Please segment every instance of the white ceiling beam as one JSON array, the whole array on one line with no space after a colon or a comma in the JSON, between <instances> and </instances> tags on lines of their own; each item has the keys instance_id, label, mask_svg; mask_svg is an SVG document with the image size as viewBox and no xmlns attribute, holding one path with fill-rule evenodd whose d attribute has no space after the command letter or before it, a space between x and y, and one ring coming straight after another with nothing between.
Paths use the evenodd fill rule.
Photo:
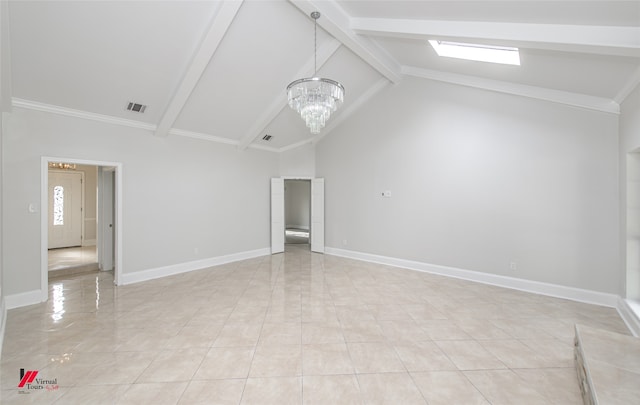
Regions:
<instances>
[{"instance_id":1,"label":"white ceiling beam","mask_svg":"<svg viewBox=\"0 0 640 405\"><path fill-rule=\"evenodd\" d=\"M273 102L249 130L245 136L241 139L238 146L240 150L244 150L261 135L263 130L279 115L282 110L288 103L285 92L285 87L278 94L273 97ZM338 49L341 45L340 42L330 37L330 40L321 45L317 52L318 67L321 68ZM315 59L312 56L297 73L292 79L293 80L304 77L311 77L314 72Z\"/></svg>"},{"instance_id":2,"label":"white ceiling beam","mask_svg":"<svg viewBox=\"0 0 640 405\"><path fill-rule=\"evenodd\" d=\"M0 110L4 112L10 112L12 105L12 93L11 64L10 55L11 53L9 35L9 6L7 1L0 2Z\"/></svg>"},{"instance_id":3,"label":"white ceiling beam","mask_svg":"<svg viewBox=\"0 0 640 405\"><path fill-rule=\"evenodd\" d=\"M164 113L157 126L155 136L167 136L169 132L201 77L214 54L235 17L242 4L243 0L230 0L222 2L218 9L214 14L209 26L202 39L199 46L185 72L180 83L176 89Z\"/></svg>"},{"instance_id":4,"label":"white ceiling beam","mask_svg":"<svg viewBox=\"0 0 640 405\"><path fill-rule=\"evenodd\" d=\"M540 49L608 55L640 57L640 27L596 26L486 22L421 20L370 18L352 18L350 27L355 32L365 35L425 40L432 39L458 38L483 41L497 41L496 45L512 45Z\"/></svg>"},{"instance_id":5,"label":"white ceiling beam","mask_svg":"<svg viewBox=\"0 0 640 405\"><path fill-rule=\"evenodd\" d=\"M620 107L618 103L613 100L605 98L569 92L503 81L483 78L441 71L407 66L403 66L402 70L405 75L470 87L542 100L593 110L609 113L620 114Z\"/></svg>"},{"instance_id":6,"label":"white ceiling beam","mask_svg":"<svg viewBox=\"0 0 640 405\"><path fill-rule=\"evenodd\" d=\"M368 64L391 82L396 83L402 79L401 68L395 60L372 41L368 38L358 35L350 29L350 16L339 6L335 0L312 1L306 0L289 0L292 4L307 15L314 11L319 11L322 15L317 21L318 25L339 41Z\"/></svg>"}]
</instances>

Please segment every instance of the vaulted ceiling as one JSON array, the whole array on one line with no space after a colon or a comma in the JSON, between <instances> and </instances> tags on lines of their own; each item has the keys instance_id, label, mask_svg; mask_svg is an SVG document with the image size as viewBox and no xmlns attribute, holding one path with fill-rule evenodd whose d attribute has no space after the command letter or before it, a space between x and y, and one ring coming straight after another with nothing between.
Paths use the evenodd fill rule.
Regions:
<instances>
[{"instance_id":1,"label":"vaulted ceiling","mask_svg":"<svg viewBox=\"0 0 640 405\"><path fill-rule=\"evenodd\" d=\"M621 100L640 82L640 1L365 1L320 0L316 1L257 0L231 1L10 1L2 5L3 66L11 66L2 70L3 94L10 97L14 105L148 129L155 136L186 136L233 144L240 148L257 147L280 152L322 138L385 88L411 76L532 97L617 114ZM346 88L345 102L318 136L312 136L299 116L287 106L285 88L293 80L314 75L314 24L309 15L315 9L323 14L318 21L317 55L318 75L340 81ZM431 39L520 47L521 66L498 65L438 57L426 40ZM129 101L148 106L143 114L126 110ZM262 140L265 133L274 136L270 142Z\"/></svg>"}]
</instances>

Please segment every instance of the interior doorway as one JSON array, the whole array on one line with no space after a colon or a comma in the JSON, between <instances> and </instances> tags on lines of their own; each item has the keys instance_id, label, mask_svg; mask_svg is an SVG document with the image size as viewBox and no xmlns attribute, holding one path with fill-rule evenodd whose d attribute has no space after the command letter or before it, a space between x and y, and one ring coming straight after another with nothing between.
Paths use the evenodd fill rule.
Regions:
<instances>
[{"instance_id":1,"label":"interior doorway","mask_svg":"<svg viewBox=\"0 0 640 405\"><path fill-rule=\"evenodd\" d=\"M285 230L285 244L307 245L310 248L310 227L311 205L311 180L285 179L284 184Z\"/></svg>"},{"instance_id":2,"label":"interior doorway","mask_svg":"<svg viewBox=\"0 0 640 405\"><path fill-rule=\"evenodd\" d=\"M96 245L97 203L96 199L97 191L97 166L50 162L48 166L48 269L50 277L58 277L98 270L97 250Z\"/></svg>"},{"instance_id":3,"label":"interior doorway","mask_svg":"<svg viewBox=\"0 0 640 405\"><path fill-rule=\"evenodd\" d=\"M43 157L41 165L41 291L44 302L48 297L48 282L50 275L50 266L53 262L55 269L51 276L69 275L80 272L101 270L114 271L114 282L118 285L122 259L121 238L122 208L122 167L120 163ZM80 222L80 240L76 236L72 238L60 237L55 234L66 234L62 227L73 224L76 228ZM78 177L77 172L83 172L80 189L67 179ZM78 219L78 205L80 205L80 215ZM58 273L66 270L66 274Z\"/></svg>"},{"instance_id":4,"label":"interior doorway","mask_svg":"<svg viewBox=\"0 0 640 405\"><path fill-rule=\"evenodd\" d=\"M291 178L287 179L281 178L271 178L271 253L274 254L285 252L285 230L286 226L285 211L285 181L292 180L306 180L310 185L310 191L309 202L310 206L309 223L309 230L308 228L310 251L318 253L324 253L325 249L324 242L324 178Z\"/></svg>"}]
</instances>

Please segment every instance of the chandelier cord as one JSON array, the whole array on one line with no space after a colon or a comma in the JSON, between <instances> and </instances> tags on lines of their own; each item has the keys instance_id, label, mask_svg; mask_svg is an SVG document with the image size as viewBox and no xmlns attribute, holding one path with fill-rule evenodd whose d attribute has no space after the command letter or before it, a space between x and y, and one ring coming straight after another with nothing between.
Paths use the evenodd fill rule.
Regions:
<instances>
[{"instance_id":1,"label":"chandelier cord","mask_svg":"<svg viewBox=\"0 0 640 405\"><path fill-rule=\"evenodd\" d=\"M314 17L314 78L317 74L317 19L318 17Z\"/></svg>"},{"instance_id":2,"label":"chandelier cord","mask_svg":"<svg viewBox=\"0 0 640 405\"><path fill-rule=\"evenodd\" d=\"M325 126L332 113L344 102L344 87L339 82L329 79L317 77L317 20L320 16L319 11L312 11L311 16L314 21L314 73L313 77L299 79L294 81L287 86L287 97L289 106L297 112L305 122L312 134L319 134L321 129Z\"/></svg>"}]
</instances>

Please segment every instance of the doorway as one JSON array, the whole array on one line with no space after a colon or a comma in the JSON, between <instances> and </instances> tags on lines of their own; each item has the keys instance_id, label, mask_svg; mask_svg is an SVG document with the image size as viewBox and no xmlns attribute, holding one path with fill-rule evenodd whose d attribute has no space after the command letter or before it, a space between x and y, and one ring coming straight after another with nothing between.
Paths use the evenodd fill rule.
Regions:
<instances>
[{"instance_id":1,"label":"doorway","mask_svg":"<svg viewBox=\"0 0 640 405\"><path fill-rule=\"evenodd\" d=\"M94 271L98 270L96 242L96 223L97 219L96 210L97 171L95 166L50 162L48 168L48 269L50 278Z\"/></svg>"},{"instance_id":2,"label":"doorway","mask_svg":"<svg viewBox=\"0 0 640 405\"><path fill-rule=\"evenodd\" d=\"M308 228L310 251L323 254L325 250L324 241L324 178L271 178L271 254L283 253L285 249L285 230L286 226L285 209L285 181L294 180L306 180L310 185L309 202L310 206L309 211ZM292 225L302 225L300 224L292 223ZM299 210L303 211L304 207Z\"/></svg>"},{"instance_id":3,"label":"doorway","mask_svg":"<svg viewBox=\"0 0 640 405\"><path fill-rule=\"evenodd\" d=\"M42 157L41 164L41 284L42 301L47 301L50 259L58 264L56 271L66 270L66 274L58 273L54 276L74 274L79 272L103 270L114 270L114 281L117 286L121 271L122 255L121 243L122 203L122 168L121 163ZM72 231L63 230L64 226L75 227ZM79 240L77 236L78 222L80 231ZM81 179L78 187L77 177ZM81 170L84 174L78 175Z\"/></svg>"},{"instance_id":4,"label":"doorway","mask_svg":"<svg viewBox=\"0 0 640 405\"><path fill-rule=\"evenodd\" d=\"M285 232L285 244L305 245L310 246L310 226L311 204L311 180L296 180L292 179L284 181L284 186Z\"/></svg>"}]
</instances>

